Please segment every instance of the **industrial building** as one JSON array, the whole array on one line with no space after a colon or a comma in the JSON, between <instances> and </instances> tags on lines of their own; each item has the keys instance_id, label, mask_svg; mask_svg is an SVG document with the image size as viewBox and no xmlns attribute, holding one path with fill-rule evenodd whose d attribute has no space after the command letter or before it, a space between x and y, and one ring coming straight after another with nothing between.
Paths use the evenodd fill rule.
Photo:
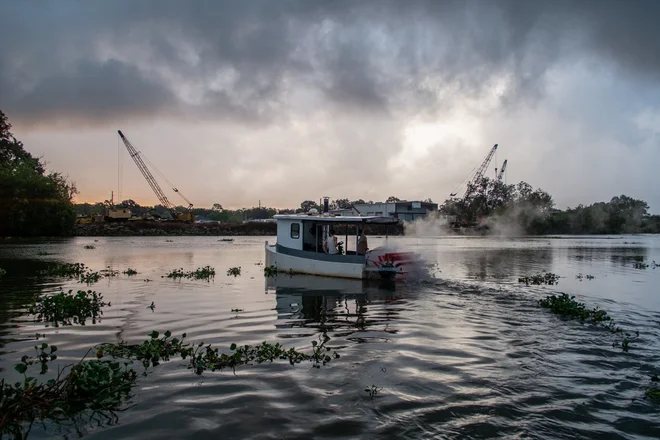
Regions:
<instances>
[{"instance_id":1,"label":"industrial building","mask_svg":"<svg viewBox=\"0 0 660 440\"><path fill-rule=\"evenodd\" d=\"M419 201L398 201L396 202L379 202L373 203L355 204L353 209L341 209L332 211L332 214L344 216L351 215L387 216L397 218L403 221L412 221L416 219L424 217L430 212L436 212L439 204Z\"/></svg>"}]
</instances>

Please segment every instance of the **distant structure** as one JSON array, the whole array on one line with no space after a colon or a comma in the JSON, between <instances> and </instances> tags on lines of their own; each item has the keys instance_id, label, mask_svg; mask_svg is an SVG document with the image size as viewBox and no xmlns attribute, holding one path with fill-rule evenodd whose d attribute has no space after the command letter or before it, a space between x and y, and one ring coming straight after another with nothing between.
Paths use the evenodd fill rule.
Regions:
<instances>
[{"instance_id":1,"label":"distant structure","mask_svg":"<svg viewBox=\"0 0 660 440\"><path fill-rule=\"evenodd\" d=\"M400 201L396 202L379 202L373 203L355 204L353 209L339 209L331 211L331 214L342 216L351 215L369 215L394 217L404 221L413 221L419 218L426 217L429 213L438 211L438 204L419 201Z\"/></svg>"}]
</instances>

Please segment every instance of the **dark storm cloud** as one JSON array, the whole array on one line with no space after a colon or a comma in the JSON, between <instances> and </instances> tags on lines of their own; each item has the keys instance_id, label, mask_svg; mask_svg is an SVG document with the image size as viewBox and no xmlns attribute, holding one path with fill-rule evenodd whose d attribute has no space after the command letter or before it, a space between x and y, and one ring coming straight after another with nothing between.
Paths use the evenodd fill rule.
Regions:
<instances>
[{"instance_id":1,"label":"dark storm cloud","mask_svg":"<svg viewBox=\"0 0 660 440\"><path fill-rule=\"evenodd\" d=\"M13 93L3 99L3 104L18 118L28 118L32 120L53 119L70 116L85 119L109 120L117 115L165 111L175 100L169 89L142 76L135 67L113 60L104 63L81 62L74 67L43 78L32 87L23 92L15 88Z\"/></svg>"},{"instance_id":2,"label":"dark storm cloud","mask_svg":"<svg viewBox=\"0 0 660 440\"><path fill-rule=\"evenodd\" d=\"M287 97L296 87L317 90L329 104L369 112L423 112L446 106L456 97L479 97L491 89L493 79L507 75L510 81L501 101L504 105L542 96L546 71L556 63L593 55L644 81L660 79L660 28L654 21L660 14L660 2L649 0L565 0L401 1L389 0L353 1L146 1L68 2L37 3L9 1L0 5L0 104L12 118L43 120L68 117L100 122L113 117L151 116L168 112L269 124L293 111ZM198 99L186 99L186 87L198 90ZM221 75L227 75L218 87L213 85Z\"/></svg>"}]
</instances>

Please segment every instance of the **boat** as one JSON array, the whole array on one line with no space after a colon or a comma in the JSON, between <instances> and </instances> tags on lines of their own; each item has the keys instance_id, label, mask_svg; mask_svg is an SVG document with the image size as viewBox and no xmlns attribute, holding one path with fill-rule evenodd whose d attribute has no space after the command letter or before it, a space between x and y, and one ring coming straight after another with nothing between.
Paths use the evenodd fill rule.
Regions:
<instances>
[{"instance_id":1,"label":"boat","mask_svg":"<svg viewBox=\"0 0 660 440\"><path fill-rule=\"evenodd\" d=\"M323 210L320 214L315 208L303 214L279 214L274 216L277 226L277 236L276 243L265 242L265 258L267 266L274 266L280 272L352 279L364 279L377 278L397 281L405 279L418 270L421 259L413 252L401 252L386 245L370 249L361 255L357 250L358 231L366 226L373 225L385 226L386 232L385 237L387 242L387 227L397 225L400 219L385 216L341 215L331 215L328 211L328 199L324 197ZM339 242L338 253L334 254L326 253L323 245L332 228L338 238L345 236L346 250L343 242ZM348 249L348 235L355 236L356 249Z\"/></svg>"}]
</instances>

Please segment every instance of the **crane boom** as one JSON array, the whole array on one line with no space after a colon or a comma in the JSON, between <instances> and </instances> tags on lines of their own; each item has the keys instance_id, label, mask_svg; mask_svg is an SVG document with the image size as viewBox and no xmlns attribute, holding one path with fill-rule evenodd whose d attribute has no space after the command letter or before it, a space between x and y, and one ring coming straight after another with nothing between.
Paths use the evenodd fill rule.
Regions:
<instances>
[{"instance_id":1,"label":"crane boom","mask_svg":"<svg viewBox=\"0 0 660 440\"><path fill-rule=\"evenodd\" d=\"M499 172L497 175L497 181L501 181L504 173L506 169L508 161L509 160L505 159Z\"/></svg>"},{"instance_id":2,"label":"crane boom","mask_svg":"<svg viewBox=\"0 0 660 440\"><path fill-rule=\"evenodd\" d=\"M127 149L130 155L145 178L156 195L162 205L170 211L174 211L174 208L165 195L155 179L147 167L139 153L130 142L119 129L118 133Z\"/></svg>"},{"instance_id":3,"label":"crane boom","mask_svg":"<svg viewBox=\"0 0 660 440\"><path fill-rule=\"evenodd\" d=\"M484 160L478 168L476 172L472 178L467 184L467 188L465 193L463 197L467 197L471 193L471 188L479 182L483 176L493 157L498 147L498 144L495 144L491 149L488 154ZM452 196L456 194L454 193Z\"/></svg>"},{"instance_id":4,"label":"crane boom","mask_svg":"<svg viewBox=\"0 0 660 440\"><path fill-rule=\"evenodd\" d=\"M173 218L186 221L194 221L194 216L190 212L182 213L178 213L173 205L166 196L158 183L148 168L139 152L119 129L118 133L130 155L154 192L162 206L164 206L171 214ZM188 211L193 207L192 203L175 188L172 189L188 202Z\"/></svg>"},{"instance_id":5,"label":"crane boom","mask_svg":"<svg viewBox=\"0 0 660 440\"><path fill-rule=\"evenodd\" d=\"M478 182L482 178L496 151L499 144L495 144L490 151L478 169L470 183L474 184Z\"/></svg>"}]
</instances>

